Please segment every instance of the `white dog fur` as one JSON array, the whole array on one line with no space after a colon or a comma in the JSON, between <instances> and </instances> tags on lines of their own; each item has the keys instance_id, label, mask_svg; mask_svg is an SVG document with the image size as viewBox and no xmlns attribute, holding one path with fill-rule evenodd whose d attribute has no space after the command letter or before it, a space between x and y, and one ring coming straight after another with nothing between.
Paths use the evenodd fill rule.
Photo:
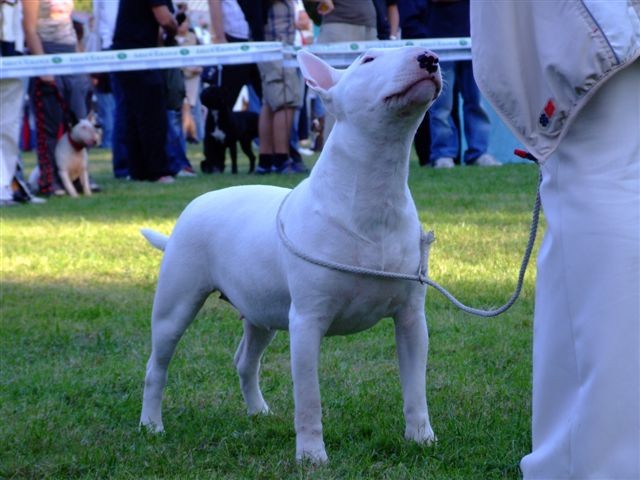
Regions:
<instances>
[{"instance_id":1,"label":"white dog fur","mask_svg":"<svg viewBox=\"0 0 640 480\"><path fill-rule=\"evenodd\" d=\"M284 247L276 227L276 213L288 193L281 217L288 238L301 249L321 259L380 270L415 274L420 264L422 229L408 186L409 157L413 136L424 114L441 90L441 76L438 68L425 69L424 56L437 57L419 47L369 50L346 70L337 70L304 50L297 54L306 83L320 95L326 107L336 118L336 123L309 178L291 190L272 186L240 186L207 193L194 200L181 215L170 237L143 229L143 234L154 246L165 251L152 311L152 350L147 366L140 424L158 432L163 430L161 406L168 365L177 343L209 294L219 290L243 316L244 334L234 359L249 414L269 412L259 386L260 356L278 330L289 330L295 405L296 458L319 463L327 461L322 430L318 367L320 344L325 335L348 334L367 329L384 317L393 317L400 368L407 439L427 444L434 439L427 408L425 381L428 338L424 308L426 286L416 282L368 277L331 270L303 261Z\"/></svg>"},{"instance_id":2,"label":"white dog fur","mask_svg":"<svg viewBox=\"0 0 640 480\"><path fill-rule=\"evenodd\" d=\"M65 190L71 197L78 197L78 192L72 183L79 178L84 195L91 195L88 171L88 156L87 147L92 147L96 145L98 140L98 135L92 123L86 119L81 119L69 131L59 138L54 153L59 176ZM41 171L36 167L29 176L29 185L35 192L38 188L38 179Z\"/></svg>"}]
</instances>

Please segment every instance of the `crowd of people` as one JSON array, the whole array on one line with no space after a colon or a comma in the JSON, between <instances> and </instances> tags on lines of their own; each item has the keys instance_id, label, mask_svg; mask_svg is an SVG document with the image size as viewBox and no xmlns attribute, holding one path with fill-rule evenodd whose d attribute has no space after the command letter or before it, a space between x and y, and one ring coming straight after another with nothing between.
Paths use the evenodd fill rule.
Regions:
<instances>
[{"instance_id":1,"label":"crowd of people","mask_svg":"<svg viewBox=\"0 0 640 480\"><path fill-rule=\"evenodd\" d=\"M200 102L200 93L207 84L220 87L228 105L235 105L242 91L246 99L243 106L259 112L259 161L255 174L307 172L303 157L321 149L334 121L324 110L322 103L306 87L297 68L284 68L282 62L264 62L257 64L194 66L184 68L35 77L26 82L14 79L2 80L2 95L14 108L3 109L2 150L2 185L0 190L2 205L16 205L16 200L36 202L52 195L64 195L54 158L55 143L72 119L90 116L101 129L101 147L112 150L113 176L123 179L169 183L176 177L197 175L187 156L187 144L203 142L207 111ZM275 40L291 45L384 39L469 36L468 0L451 2L394 0L372 0L353 2L346 0L208 0L209 16L194 16L186 3L158 0L143 2L128 0L93 0L93 13L84 24L74 17L74 0L2 1L2 55L60 53L199 44ZM500 165L488 152L489 123L474 82L469 61L441 63L449 85L416 134L415 145L420 165L448 168L463 159L465 164ZM19 143L24 148L35 148L39 173L36 190L23 193ZM467 149L461 153L457 96L462 95ZM31 140L19 142L27 115ZM91 181L94 191L100 188Z\"/></svg>"}]
</instances>

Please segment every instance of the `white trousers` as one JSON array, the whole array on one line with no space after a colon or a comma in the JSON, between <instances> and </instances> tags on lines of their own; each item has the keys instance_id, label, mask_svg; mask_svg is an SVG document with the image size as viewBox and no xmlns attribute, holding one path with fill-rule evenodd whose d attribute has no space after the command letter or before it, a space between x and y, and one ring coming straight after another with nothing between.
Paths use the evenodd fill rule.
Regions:
<instances>
[{"instance_id":1,"label":"white trousers","mask_svg":"<svg viewBox=\"0 0 640 480\"><path fill-rule=\"evenodd\" d=\"M20 127L20 121L22 117L24 96L22 79L1 79L0 85L0 200L10 200L14 196L10 185L16 170L20 152L18 143Z\"/></svg>"},{"instance_id":2,"label":"white trousers","mask_svg":"<svg viewBox=\"0 0 640 480\"><path fill-rule=\"evenodd\" d=\"M539 253L534 326L533 369L533 452L522 459L521 466L525 479L591 479L616 480L640 478L640 92L640 60L607 81L579 114L563 142L544 166L541 196L548 227Z\"/></svg>"}]
</instances>

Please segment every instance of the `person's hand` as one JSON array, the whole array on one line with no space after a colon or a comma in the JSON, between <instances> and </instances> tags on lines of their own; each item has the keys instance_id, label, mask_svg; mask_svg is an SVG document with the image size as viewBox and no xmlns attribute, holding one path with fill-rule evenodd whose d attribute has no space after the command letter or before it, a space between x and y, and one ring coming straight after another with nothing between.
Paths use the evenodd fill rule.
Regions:
<instances>
[{"instance_id":1,"label":"person's hand","mask_svg":"<svg viewBox=\"0 0 640 480\"><path fill-rule=\"evenodd\" d=\"M43 82L52 84L55 83L55 77L51 75L47 75L43 76L40 76L39 79Z\"/></svg>"},{"instance_id":2,"label":"person's hand","mask_svg":"<svg viewBox=\"0 0 640 480\"><path fill-rule=\"evenodd\" d=\"M333 11L335 7L334 8L333 0L320 0L320 2L317 8L317 12L321 15L325 15Z\"/></svg>"},{"instance_id":3,"label":"person's hand","mask_svg":"<svg viewBox=\"0 0 640 480\"><path fill-rule=\"evenodd\" d=\"M227 43L227 40L224 34L219 35L215 34L217 35L212 36L212 43L218 44Z\"/></svg>"}]
</instances>

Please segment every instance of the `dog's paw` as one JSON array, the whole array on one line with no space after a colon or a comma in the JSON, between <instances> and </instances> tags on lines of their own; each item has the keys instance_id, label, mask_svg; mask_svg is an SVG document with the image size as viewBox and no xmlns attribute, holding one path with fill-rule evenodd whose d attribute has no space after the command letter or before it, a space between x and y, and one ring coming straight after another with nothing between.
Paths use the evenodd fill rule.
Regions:
<instances>
[{"instance_id":1,"label":"dog's paw","mask_svg":"<svg viewBox=\"0 0 640 480\"><path fill-rule=\"evenodd\" d=\"M309 446L305 447L298 447L296 451L296 461L299 463L308 462L314 465L320 465L328 463L328 457L325 450L323 443L319 446L313 447Z\"/></svg>"},{"instance_id":2,"label":"dog's paw","mask_svg":"<svg viewBox=\"0 0 640 480\"><path fill-rule=\"evenodd\" d=\"M164 433L164 428L161 422L157 423L150 421L141 421L139 425L139 430L154 434Z\"/></svg>"},{"instance_id":3,"label":"dog's paw","mask_svg":"<svg viewBox=\"0 0 640 480\"><path fill-rule=\"evenodd\" d=\"M424 424L418 427L413 427L407 426L405 432L405 439L429 446L435 443L437 439L430 425Z\"/></svg>"},{"instance_id":4,"label":"dog's paw","mask_svg":"<svg viewBox=\"0 0 640 480\"><path fill-rule=\"evenodd\" d=\"M252 416L265 415L269 415L271 412L268 406L264 401L261 405L251 406L247 408L248 415Z\"/></svg>"}]
</instances>

